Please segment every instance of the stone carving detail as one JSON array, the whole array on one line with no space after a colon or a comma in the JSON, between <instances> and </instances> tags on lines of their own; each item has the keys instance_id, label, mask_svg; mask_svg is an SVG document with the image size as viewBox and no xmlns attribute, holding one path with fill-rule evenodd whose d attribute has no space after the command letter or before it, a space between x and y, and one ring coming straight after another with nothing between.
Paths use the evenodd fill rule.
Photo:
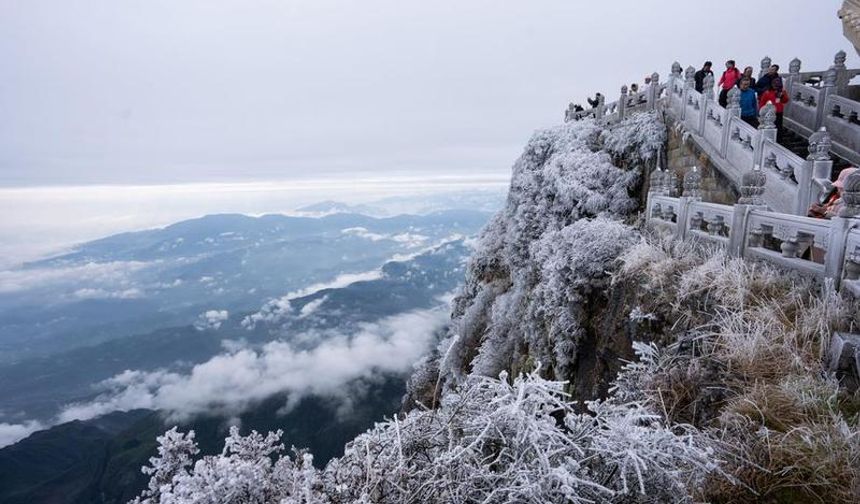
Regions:
<instances>
[{"instance_id":1,"label":"stone carving detail","mask_svg":"<svg viewBox=\"0 0 860 504\"><path fill-rule=\"evenodd\" d=\"M703 93L706 98L710 100L714 100L714 84L715 82L713 74L709 74L704 77L703 82Z\"/></svg>"},{"instance_id":2,"label":"stone carving detail","mask_svg":"<svg viewBox=\"0 0 860 504\"><path fill-rule=\"evenodd\" d=\"M667 205L667 207L663 210L662 215L663 220L669 221L670 222L674 220L675 214L674 209L671 205Z\"/></svg>"},{"instance_id":3,"label":"stone carving detail","mask_svg":"<svg viewBox=\"0 0 860 504\"><path fill-rule=\"evenodd\" d=\"M771 58L769 56L765 56L761 61L760 66L760 71L759 78L760 78L768 72L770 66L771 66L772 62Z\"/></svg>"},{"instance_id":4,"label":"stone carving detail","mask_svg":"<svg viewBox=\"0 0 860 504\"><path fill-rule=\"evenodd\" d=\"M671 74L676 77L680 77L682 73L682 67L680 63L676 61L672 63L671 70Z\"/></svg>"},{"instance_id":5,"label":"stone carving detail","mask_svg":"<svg viewBox=\"0 0 860 504\"><path fill-rule=\"evenodd\" d=\"M759 227L757 227L750 232L748 243L748 246L752 248L759 248L763 246L763 241L764 235L763 230Z\"/></svg>"},{"instance_id":6,"label":"stone carving detail","mask_svg":"<svg viewBox=\"0 0 860 504\"><path fill-rule=\"evenodd\" d=\"M740 190L741 196L737 203L741 204L763 206L764 204L762 197L765 189L766 179L766 174L762 171L758 165L754 165L754 169L743 174Z\"/></svg>"},{"instance_id":7,"label":"stone carving detail","mask_svg":"<svg viewBox=\"0 0 860 504\"><path fill-rule=\"evenodd\" d=\"M621 87L621 95L623 95L623 96L628 94L628 88L626 84Z\"/></svg>"},{"instance_id":8,"label":"stone carving detail","mask_svg":"<svg viewBox=\"0 0 860 504\"><path fill-rule=\"evenodd\" d=\"M831 137L824 126L809 137L809 153L808 160L825 161L830 160L829 152L832 145Z\"/></svg>"},{"instance_id":9,"label":"stone carving detail","mask_svg":"<svg viewBox=\"0 0 860 504\"><path fill-rule=\"evenodd\" d=\"M725 224L724 218L720 215L716 215L713 220L708 222L707 229L709 234L713 236L716 235L721 235Z\"/></svg>"},{"instance_id":10,"label":"stone carving detail","mask_svg":"<svg viewBox=\"0 0 860 504\"><path fill-rule=\"evenodd\" d=\"M845 179L842 197L843 205L839 213L839 217L852 218L860 216L860 172L854 172Z\"/></svg>"},{"instance_id":11,"label":"stone carving detail","mask_svg":"<svg viewBox=\"0 0 860 504\"><path fill-rule=\"evenodd\" d=\"M674 197L676 195L678 184L678 177L674 170L668 170L664 176L665 186L664 193L665 195Z\"/></svg>"},{"instance_id":12,"label":"stone carving detail","mask_svg":"<svg viewBox=\"0 0 860 504\"><path fill-rule=\"evenodd\" d=\"M773 103L768 102L760 111L760 120L759 129L776 129L776 109Z\"/></svg>"},{"instance_id":13,"label":"stone carving detail","mask_svg":"<svg viewBox=\"0 0 860 504\"><path fill-rule=\"evenodd\" d=\"M651 217L654 218L660 218L662 214L661 206L660 203L655 203L652 208L652 213Z\"/></svg>"},{"instance_id":14,"label":"stone carving detail","mask_svg":"<svg viewBox=\"0 0 860 504\"><path fill-rule=\"evenodd\" d=\"M857 246L854 251L847 255L844 269L847 280L856 280L860 279L860 251Z\"/></svg>"},{"instance_id":15,"label":"stone carving detail","mask_svg":"<svg viewBox=\"0 0 860 504\"><path fill-rule=\"evenodd\" d=\"M846 61L847 56L845 51L839 50L834 57L834 66L838 69L844 69Z\"/></svg>"},{"instance_id":16,"label":"stone carving detail","mask_svg":"<svg viewBox=\"0 0 860 504\"><path fill-rule=\"evenodd\" d=\"M798 238L795 236L793 236L783 241L780 247L782 252L782 256L788 258L796 258L799 247Z\"/></svg>"},{"instance_id":17,"label":"stone carving detail","mask_svg":"<svg viewBox=\"0 0 860 504\"><path fill-rule=\"evenodd\" d=\"M741 93L739 88L734 85L728 93L728 109L734 111L738 111L738 116L740 113L740 95Z\"/></svg>"},{"instance_id":18,"label":"stone carving detail","mask_svg":"<svg viewBox=\"0 0 860 504\"><path fill-rule=\"evenodd\" d=\"M695 73L696 71L694 67L688 66L685 71L685 86L689 88L695 88Z\"/></svg>"},{"instance_id":19,"label":"stone carving detail","mask_svg":"<svg viewBox=\"0 0 860 504\"><path fill-rule=\"evenodd\" d=\"M650 176L649 192L654 193L661 194L663 191L663 171L658 167L654 170L653 170Z\"/></svg>"},{"instance_id":20,"label":"stone carving detail","mask_svg":"<svg viewBox=\"0 0 860 504\"><path fill-rule=\"evenodd\" d=\"M660 79L659 73L655 72L651 74L651 81L652 85L655 85L659 84L659 77Z\"/></svg>"},{"instance_id":21,"label":"stone carving detail","mask_svg":"<svg viewBox=\"0 0 860 504\"><path fill-rule=\"evenodd\" d=\"M801 65L802 63L800 59L796 58L792 59L789 65L789 73L795 75L793 74L798 74L800 73Z\"/></svg>"},{"instance_id":22,"label":"stone carving detail","mask_svg":"<svg viewBox=\"0 0 860 504\"><path fill-rule=\"evenodd\" d=\"M824 87L832 87L836 85L837 81L837 70L835 67L831 67L824 72L821 85Z\"/></svg>"},{"instance_id":23,"label":"stone carving detail","mask_svg":"<svg viewBox=\"0 0 860 504\"><path fill-rule=\"evenodd\" d=\"M683 182L683 195L687 197L699 200L701 199L701 188L702 178L701 174L698 170L697 166L694 166L685 174Z\"/></svg>"}]
</instances>

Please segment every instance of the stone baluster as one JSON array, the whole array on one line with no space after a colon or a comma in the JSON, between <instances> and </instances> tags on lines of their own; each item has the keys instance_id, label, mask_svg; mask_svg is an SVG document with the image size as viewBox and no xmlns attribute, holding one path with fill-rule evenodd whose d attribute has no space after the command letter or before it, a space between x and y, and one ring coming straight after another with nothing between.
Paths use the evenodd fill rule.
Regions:
<instances>
[{"instance_id":1,"label":"stone baluster","mask_svg":"<svg viewBox=\"0 0 860 504\"><path fill-rule=\"evenodd\" d=\"M683 185L683 196L696 201L701 201L701 189L702 177L697 166L693 166L684 176Z\"/></svg>"},{"instance_id":2,"label":"stone baluster","mask_svg":"<svg viewBox=\"0 0 860 504\"><path fill-rule=\"evenodd\" d=\"M760 66L760 72L758 77L759 79L768 73L769 69L772 64L772 60L769 56L765 56L761 61Z\"/></svg>"},{"instance_id":3,"label":"stone baluster","mask_svg":"<svg viewBox=\"0 0 860 504\"><path fill-rule=\"evenodd\" d=\"M691 105L692 98L691 96L695 86L695 67L689 66L685 69L684 76L684 89L682 97L681 116L682 120L686 118L687 107Z\"/></svg>"},{"instance_id":4,"label":"stone baluster","mask_svg":"<svg viewBox=\"0 0 860 504\"><path fill-rule=\"evenodd\" d=\"M681 64L676 61L672 63L671 70L671 76L676 78L680 78L683 72Z\"/></svg>"},{"instance_id":5,"label":"stone baluster","mask_svg":"<svg viewBox=\"0 0 860 504\"><path fill-rule=\"evenodd\" d=\"M821 83L819 94L819 100L817 106L815 124L815 129L822 127L826 116L830 112L827 108L830 102L829 97L838 93L837 84L839 75L837 69L832 66L824 72Z\"/></svg>"},{"instance_id":6,"label":"stone baluster","mask_svg":"<svg viewBox=\"0 0 860 504\"><path fill-rule=\"evenodd\" d=\"M727 109L730 115L732 115L736 117L740 117L741 113L740 98L741 93L739 88L736 85L729 90L727 97Z\"/></svg>"},{"instance_id":7,"label":"stone baluster","mask_svg":"<svg viewBox=\"0 0 860 504\"><path fill-rule=\"evenodd\" d=\"M685 86L689 88L695 88L695 75L696 69L692 66L688 66L685 72Z\"/></svg>"},{"instance_id":8,"label":"stone baluster","mask_svg":"<svg viewBox=\"0 0 860 504\"><path fill-rule=\"evenodd\" d=\"M832 186L830 180L833 163L829 153L832 143L830 133L823 127L809 136L809 143L807 161L807 166L798 182L798 203L795 214L805 215L810 204L817 201L822 193L830 190Z\"/></svg>"},{"instance_id":9,"label":"stone baluster","mask_svg":"<svg viewBox=\"0 0 860 504\"><path fill-rule=\"evenodd\" d=\"M847 255L844 268L845 274L845 279L855 281L860 279L860 251L860 247L855 247L855 249L852 253Z\"/></svg>"},{"instance_id":10,"label":"stone baluster","mask_svg":"<svg viewBox=\"0 0 860 504\"><path fill-rule=\"evenodd\" d=\"M703 80L703 95L706 100L714 101L715 97L715 93L714 88L715 82L713 74L707 74Z\"/></svg>"},{"instance_id":11,"label":"stone baluster","mask_svg":"<svg viewBox=\"0 0 860 504\"><path fill-rule=\"evenodd\" d=\"M677 195L678 179L677 175L674 170L669 169L671 170L667 170L664 176L665 184L665 189L664 194L667 196L674 197Z\"/></svg>"},{"instance_id":12,"label":"stone baluster","mask_svg":"<svg viewBox=\"0 0 860 504\"><path fill-rule=\"evenodd\" d=\"M649 180L649 193L662 194L663 178L663 173L659 166L651 172Z\"/></svg>"},{"instance_id":13,"label":"stone baluster","mask_svg":"<svg viewBox=\"0 0 860 504\"><path fill-rule=\"evenodd\" d=\"M836 73L835 93L838 95L846 97L850 79L846 65L846 55L845 51L841 50L834 55L834 63L832 67Z\"/></svg>"},{"instance_id":14,"label":"stone baluster","mask_svg":"<svg viewBox=\"0 0 860 504\"><path fill-rule=\"evenodd\" d=\"M660 74L654 71L651 75L651 81L649 89L648 98L648 110L655 110L657 107L657 103L659 98L660 92Z\"/></svg>"},{"instance_id":15,"label":"stone baluster","mask_svg":"<svg viewBox=\"0 0 860 504\"><path fill-rule=\"evenodd\" d=\"M759 112L758 140L756 144L757 150L754 154L754 162L759 165L766 164L767 160L763 154L764 152L765 141L769 140L773 143L777 142L776 115L776 111L774 103L767 103Z\"/></svg>"},{"instance_id":16,"label":"stone baluster","mask_svg":"<svg viewBox=\"0 0 860 504\"><path fill-rule=\"evenodd\" d=\"M627 106L628 96L628 88L626 84L621 87L621 94L620 98L618 102L618 108L619 120L625 119Z\"/></svg>"},{"instance_id":17,"label":"stone baluster","mask_svg":"<svg viewBox=\"0 0 860 504\"><path fill-rule=\"evenodd\" d=\"M800 78L801 60L796 57L789 62L789 75L784 81L784 88L789 95L790 99L789 103L785 105L785 114L787 118L792 115L792 109L795 105L794 100L794 87L797 85L803 85Z\"/></svg>"},{"instance_id":18,"label":"stone baluster","mask_svg":"<svg viewBox=\"0 0 860 504\"><path fill-rule=\"evenodd\" d=\"M743 205L761 206L765 205L762 196L764 192L767 179L766 174L761 170L759 165L755 165L752 170L745 172L742 176L742 180L740 189L741 195L737 203Z\"/></svg>"},{"instance_id":19,"label":"stone baluster","mask_svg":"<svg viewBox=\"0 0 860 504\"><path fill-rule=\"evenodd\" d=\"M846 218L856 218L860 217L860 172L854 172L845 179L843 188L842 197L843 205L839 212L839 217Z\"/></svg>"},{"instance_id":20,"label":"stone baluster","mask_svg":"<svg viewBox=\"0 0 860 504\"><path fill-rule=\"evenodd\" d=\"M783 257L788 258L796 258L799 248L799 240L797 236L792 236L785 239L780 246Z\"/></svg>"},{"instance_id":21,"label":"stone baluster","mask_svg":"<svg viewBox=\"0 0 860 504\"><path fill-rule=\"evenodd\" d=\"M597 97L598 101L598 104L595 111L595 119L601 119L604 117L605 109L604 102L605 104L605 98L603 94Z\"/></svg>"}]
</instances>

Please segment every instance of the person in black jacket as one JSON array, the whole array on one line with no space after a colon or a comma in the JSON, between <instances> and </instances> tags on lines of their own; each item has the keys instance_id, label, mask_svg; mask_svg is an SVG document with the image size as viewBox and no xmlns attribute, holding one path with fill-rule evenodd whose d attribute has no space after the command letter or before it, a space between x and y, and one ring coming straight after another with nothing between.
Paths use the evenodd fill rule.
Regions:
<instances>
[{"instance_id":1,"label":"person in black jacket","mask_svg":"<svg viewBox=\"0 0 860 504\"><path fill-rule=\"evenodd\" d=\"M703 92L704 80L705 76L709 74L714 75L711 69L712 65L712 61L706 61L701 69L694 74L695 86L695 90L699 92Z\"/></svg>"},{"instance_id":2,"label":"person in black jacket","mask_svg":"<svg viewBox=\"0 0 860 504\"><path fill-rule=\"evenodd\" d=\"M759 79L755 86L756 91L759 96L771 89L772 80L779 77L779 65L773 63L769 68L767 73L761 77Z\"/></svg>"}]
</instances>

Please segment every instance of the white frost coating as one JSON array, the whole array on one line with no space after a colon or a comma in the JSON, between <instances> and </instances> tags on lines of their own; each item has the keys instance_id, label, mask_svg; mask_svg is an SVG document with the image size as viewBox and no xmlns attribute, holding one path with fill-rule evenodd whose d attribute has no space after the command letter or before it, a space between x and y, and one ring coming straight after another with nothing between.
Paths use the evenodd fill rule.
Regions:
<instances>
[{"instance_id":1,"label":"white frost coating","mask_svg":"<svg viewBox=\"0 0 860 504\"><path fill-rule=\"evenodd\" d=\"M185 435L172 430L160 439L161 448L145 470L153 479L138 503L212 504L230 502L349 503L553 502L690 503L687 488L696 488L715 467L708 439L691 427L668 428L659 418L636 403L590 402L588 414L577 413L564 397L562 382L547 381L532 373L509 381L504 373L498 380L473 376L446 396L437 410L413 411L399 419L382 422L347 445L343 457L331 461L323 471L313 470L309 454L297 453L294 459L284 455L279 432L263 436L254 432L243 438L233 427L221 454L192 461L197 452L192 433Z\"/></svg>"}]
</instances>

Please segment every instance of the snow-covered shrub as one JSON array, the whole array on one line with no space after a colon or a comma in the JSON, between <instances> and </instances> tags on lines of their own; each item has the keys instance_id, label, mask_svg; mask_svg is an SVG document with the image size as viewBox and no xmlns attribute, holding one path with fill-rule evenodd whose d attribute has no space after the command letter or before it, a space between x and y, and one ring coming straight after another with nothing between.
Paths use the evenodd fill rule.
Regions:
<instances>
[{"instance_id":1,"label":"snow-covered shrub","mask_svg":"<svg viewBox=\"0 0 860 504\"><path fill-rule=\"evenodd\" d=\"M380 423L347 445L343 458L333 459L323 471L314 470L307 454L300 454L294 459L280 455L279 434L239 436L237 429L232 429L221 455L200 458L189 470L188 459L196 448L173 435L161 438L161 457L152 458L152 468L170 467L169 478L161 477L138 503L301 503L402 503L517 502L626 503L693 502L691 494L716 467L709 439L692 427L667 426L659 416L635 402L606 401L589 403L589 413L578 413L563 392L564 383L542 379L536 372L509 380L504 373L498 380L473 375L445 396L436 410L415 410L402 417ZM193 434L181 439L193 440Z\"/></svg>"},{"instance_id":2,"label":"snow-covered shrub","mask_svg":"<svg viewBox=\"0 0 860 504\"><path fill-rule=\"evenodd\" d=\"M663 147L667 139L667 132L665 126L658 118L658 112L637 112L611 129L605 130L601 135L604 149L618 159L624 159L630 162L645 162L654 160L659 152Z\"/></svg>"}]
</instances>

